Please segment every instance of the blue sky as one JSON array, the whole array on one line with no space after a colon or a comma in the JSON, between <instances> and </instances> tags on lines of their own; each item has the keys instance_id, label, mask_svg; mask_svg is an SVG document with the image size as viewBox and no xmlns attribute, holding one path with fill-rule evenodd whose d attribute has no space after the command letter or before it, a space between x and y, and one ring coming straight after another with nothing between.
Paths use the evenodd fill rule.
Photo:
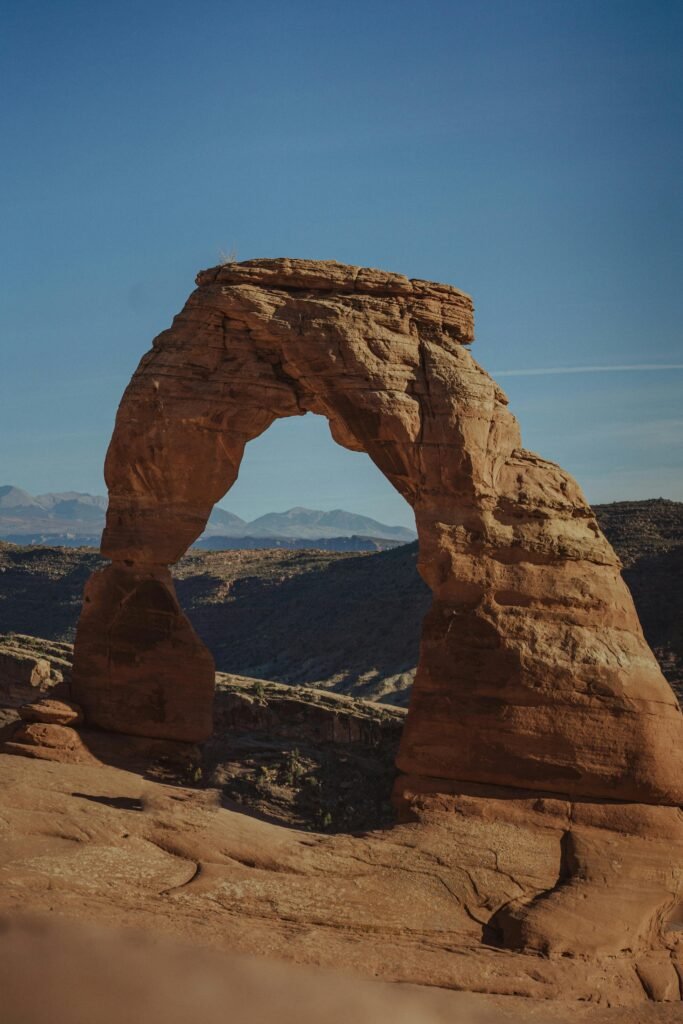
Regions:
<instances>
[{"instance_id":1,"label":"blue sky","mask_svg":"<svg viewBox=\"0 0 683 1024\"><path fill-rule=\"evenodd\" d=\"M281 2L41 2L5 0L0 44L2 253L0 408L0 483L12 482L33 492L69 489L103 492L101 467L118 399L139 358L184 302L197 272L234 247L240 258L287 255L337 259L453 283L474 295L477 313L476 359L500 378L522 423L525 444L574 472L592 501L664 495L683 499L683 343L683 5L677 0L489 0ZM299 504L323 508L344 507L388 521L410 522L410 511L364 456L345 452L330 441L325 422L311 416L279 423L249 446L239 481L222 504L247 518ZM523 370L655 366L541 375Z\"/></svg>"}]
</instances>

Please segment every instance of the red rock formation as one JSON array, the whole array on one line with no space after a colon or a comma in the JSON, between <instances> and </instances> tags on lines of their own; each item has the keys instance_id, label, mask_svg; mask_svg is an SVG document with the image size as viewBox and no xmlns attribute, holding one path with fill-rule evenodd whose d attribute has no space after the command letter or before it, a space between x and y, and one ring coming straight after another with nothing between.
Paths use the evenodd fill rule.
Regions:
<instances>
[{"instance_id":1,"label":"red rock formation","mask_svg":"<svg viewBox=\"0 0 683 1024\"><path fill-rule=\"evenodd\" d=\"M110 501L102 550L114 563L89 583L76 645L74 695L90 722L113 730L192 741L208 736L213 670L210 657L179 609L167 569L201 533L211 509L235 481L246 443L280 417L315 412L327 416L335 441L366 453L414 508L420 539L420 570L436 598L424 627L420 664L398 766L413 777L475 781L580 796L669 804L683 803L683 720L676 701L646 644L617 560L576 483L558 467L523 449L518 426L501 389L468 353L473 336L472 302L457 289L388 273L325 262L280 259L231 264L200 273L187 305L144 357L122 400L106 464Z\"/></svg>"},{"instance_id":2,"label":"red rock formation","mask_svg":"<svg viewBox=\"0 0 683 1024\"><path fill-rule=\"evenodd\" d=\"M51 960L48 947L27 949L14 929L7 933L6 914L41 913L56 921L74 918L147 929L156 948L166 933L188 941L203 964L212 958L210 949L259 955L265 990L268 958L345 970L348 990L355 993L359 975L401 984L400 1000L417 984L426 993L452 997L463 991L490 995L496 1024L509 1021L504 1002L517 1009L514 1021L621 1024L681 1024L679 979L683 979L683 933L674 930L668 908L660 919L657 912L676 885L683 821L671 821L671 808L648 808L648 821L626 805L574 803L556 799L481 796L472 785L419 812L419 821L359 835L322 835L279 826L220 806L215 791L163 785L137 773L95 764L59 764L0 755L0 1019L25 1023L34 1017L6 1018L20 965L32 965L45 982ZM117 1020L150 1021L140 997L152 994L159 983L147 943L136 969L131 961L138 941L130 936L121 955L110 946L101 957L112 987L133 996L136 1013L122 1013ZM108 1006L103 976L84 952L71 948L54 962L54 980L67 970L67 992L85 991ZM232 992L221 993L224 1019L233 1024L243 999L237 978L225 965ZM94 1006L84 1017L66 1016L70 1024L107 1020ZM558 868L567 876L574 858L582 874L558 889ZM462 1022L456 1002L444 1004L444 1023ZM203 1002L192 1015L185 997L183 1020L206 1021ZM509 946L527 945L531 953L492 947L500 933ZM184 979L177 996L187 993L188 978L178 963L172 977ZM264 1009L259 1020L280 1022L281 1017ZM43 1008L40 1023L63 1019ZM553 908L547 894L564 892L563 900ZM63 1009L61 996L51 985L52 1002ZM364 1019L349 1005L346 1021ZM332 1020L325 1006L314 1020ZM653 1006L653 1000L677 1003L669 1008Z\"/></svg>"},{"instance_id":3,"label":"red rock formation","mask_svg":"<svg viewBox=\"0 0 683 1024\"><path fill-rule=\"evenodd\" d=\"M435 597L423 629L420 662L399 755L395 800L403 815L425 821L442 810L459 820L464 806L482 822L481 840L492 859L491 876L481 887L483 938L538 955L656 955L648 984L660 999L673 983L662 922L680 899L683 840L678 805L683 803L683 716L646 643L616 557L576 483L557 466L522 448L519 429L502 390L468 353L473 334L472 301L454 288L341 264L291 260L258 260L206 270L183 310L144 357L122 400L104 471L111 496L101 551L113 562L89 581L76 642L72 691L89 724L142 736L197 742L210 734L213 664L179 608L168 569L202 532L212 507L235 482L246 444L278 418L312 412L327 416L334 440L353 450L365 451L415 510L420 543L420 570ZM544 866L536 886L497 898L506 843L523 841ZM35 749L54 742L40 733ZM510 823L506 839L495 820Z\"/></svg>"}]
</instances>

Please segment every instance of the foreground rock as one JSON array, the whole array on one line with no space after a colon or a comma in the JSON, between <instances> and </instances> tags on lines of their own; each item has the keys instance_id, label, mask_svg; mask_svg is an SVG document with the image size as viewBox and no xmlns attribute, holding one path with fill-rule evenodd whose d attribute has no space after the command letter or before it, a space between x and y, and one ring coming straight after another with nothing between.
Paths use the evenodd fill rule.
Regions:
<instances>
[{"instance_id":1,"label":"foreground rock","mask_svg":"<svg viewBox=\"0 0 683 1024\"><path fill-rule=\"evenodd\" d=\"M205 1024L225 1024L228 1006L230 1024L259 1024L276 1020L281 1024L410 1024L563 1024L673 1024L681 1019L676 1008L664 1005L613 1010L587 1006L528 1005L528 1000L512 997L489 997L418 986L362 981L337 972L302 969L268 959L221 954L168 939L160 940L140 932L79 923L51 917L7 917L0 920L0 989L3 995L3 1024L106 1024L143 1020L148 1024L183 1024L196 1019Z\"/></svg>"},{"instance_id":2,"label":"foreground rock","mask_svg":"<svg viewBox=\"0 0 683 1024\"><path fill-rule=\"evenodd\" d=\"M53 724L65 726L79 725L83 719L81 708L69 701L52 698L45 698L38 702L24 704L18 709L19 715L25 722Z\"/></svg>"},{"instance_id":3,"label":"foreground rock","mask_svg":"<svg viewBox=\"0 0 683 1024\"><path fill-rule=\"evenodd\" d=\"M682 971L680 934L662 921L665 943L659 952L637 949L640 912L665 873L662 844L625 835L620 846L602 816L609 808L596 806L591 815L583 807L547 800L539 818L536 797L492 798L490 794L461 793L441 809L412 807L417 821L361 836L327 836L278 827L220 807L216 792L169 787L111 767L55 764L0 755L0 912L45 913L117 925L137 926L206 947L352 971L373 978L497 996L515 995L524 1001L495 1000L496 1020L649 1022L666 1018L649 1011L653 1000L676 1000ZM489 927L491 920L514 922L508 910L556 886L569 819L578 812L581 820L572 826L571 857L600 850L600 870L607 884L572 914L570 904L560 922L569 938L580 924L591 954L563 956L561 947L523 954L499 947ZM627 908L621 949L614 946L610 923ZM649 833L659 829L654 811ZM600 1011L616 1006L614 1018ZM637 877L628 869L638 861Z\"/></svg>"},{"instance_id":4,"label":"foreground rock","mask_svg":"<svg viewBox=\"0 0 683 1024\"><path fill-rule=\"evenodd\" d=\"M392 823L387 797L405 712L311 690L221 675L217 680L214 736L202 749L41 722L23 723L3 748L35 760L0 759L0 861L0 888L10 899L0 907L62 911L103 921L135 923L237 950L266 950L308 963L348 966L385 977L499 993L524 993L527 1000L595 999L604 1004L644 1006L644 1000L677 1000L680 910L675 903L682 861L679 823L666 810L621 804L574 802L501 788L453 785L437 798L417 780L397 782L406 824L360 838L337 833ZM234 814L237 806L307 831L283 830ZM154 878L161 849L170 875L147 887L146 876ZM29 717L49 716L50 698L36 704ZM281 931L279 940L264 932L268 921ZM523 955L504 954L505 947L526 949ZM104 766L103 761L128 766L126 771ZM286 862L272 851L290 849ZM190 921L198 916L205 923L198 931ZM521 1019L533 1019L528 1005Z\"/></svg>"},{"instance_id":5,"label":"foreground rock","mask_svg":"<svg viewBox=\"0 0 683 1024\"><path fill-rule=\"evenodd\" d=\"M292 968L269 960L216 954L168 940L160 942L146 935L46 918L31 919L11 918L0 921L0 989L3 1001L3 1024L119 1024L123 1021L143 1021L147 1024L185 1024L193 1019L208 1024L264 1024L267 1020L285 1024L405 1024L441 1024L457 1012L459 1024L485 1024L495 1018L475 1005L473 997L453 994L447 1004L430 993L361 981L332 973Z\"/></svg>"}]
</instances>

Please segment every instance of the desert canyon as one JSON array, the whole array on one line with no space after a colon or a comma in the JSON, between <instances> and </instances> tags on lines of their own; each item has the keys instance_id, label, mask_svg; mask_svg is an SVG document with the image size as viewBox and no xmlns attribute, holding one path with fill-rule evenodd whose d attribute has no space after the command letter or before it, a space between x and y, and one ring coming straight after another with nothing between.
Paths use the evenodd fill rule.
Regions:
<instances>
[{"instance_id":1,"label":"desert canyon","mask_svg":"<svg viewBox=\"0 0 683 1024\"><path fill-rule=\"evenodd\" d=\"M12 695L22 721L5 726L0 757L0 912L50 914L58 925L13 925L27 957L46 940L40 928L61 928L76 957L87 944L126 942L97 932L102 924L149 931L192 945L189 970L199 970L197 948L260 957L304 965L300 986L316 1005L317 968L339 969L374 979L372 990L393 1020L661 1021L680 1019L683 984L683 714L645 638L619 562L576 482L557 465L523 448L519 426L500 387L469 353L474 336L473 301L456 287L329 261L258 259L203 270L185 306L142 359L121 401L105 467L109 501L101 552L108 563L87 581L71 666L63 679L26 650L14 659L31 668ZM418 569L432 596L407 715L393 710L384 724L358 706L368 750L390 729L398 744L395 777L382 776L395 813L382 827L332 834L284 826L230 802L191 776L199 747L211 745L223 707L225 740L271 699L264 689L216 688L215 663L179 604L170 570L201 535L213 508L235 482L246 446L278 419L308 412L326 416L335 442L367 455L413 508L419 537ZM316 728L334 737L347 711L332 698L293 708L273 690L274 720L261 715L260 729L276 729L276 715L318 716ZM283 987L300 983L285 971ZM348 802L363 780L355 775Z\"/></svg>"}]
</instances>

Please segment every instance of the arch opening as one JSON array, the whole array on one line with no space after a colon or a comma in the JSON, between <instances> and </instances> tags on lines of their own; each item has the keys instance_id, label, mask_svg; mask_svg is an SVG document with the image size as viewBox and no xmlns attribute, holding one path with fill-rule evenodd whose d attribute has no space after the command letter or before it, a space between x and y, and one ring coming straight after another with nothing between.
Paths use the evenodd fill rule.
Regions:
<instances>
[{"instance_id":1,"label":"arch opening","mask_svg":"<svg viewBox=\"0 0 683 1024\"><path fill-rule=\"evenodd\" d=\"M416 572L417 544L412 511L363 453L345 451L331 440L325 419L312 415L277 421L260 438L248 443L237 482L221 502L231 533L222 535L225 526L219 521L200 539L187 572L182 565L175 572L177 593L182 607L214 657L218 671L294 685L310 686L380 702L406 707L418 660L420 624L430 602L430 592ZM228 518L238 509L243 519L232 524ZM256 517L255 512L282 513Z\"/></svg>"}]
</instances>

